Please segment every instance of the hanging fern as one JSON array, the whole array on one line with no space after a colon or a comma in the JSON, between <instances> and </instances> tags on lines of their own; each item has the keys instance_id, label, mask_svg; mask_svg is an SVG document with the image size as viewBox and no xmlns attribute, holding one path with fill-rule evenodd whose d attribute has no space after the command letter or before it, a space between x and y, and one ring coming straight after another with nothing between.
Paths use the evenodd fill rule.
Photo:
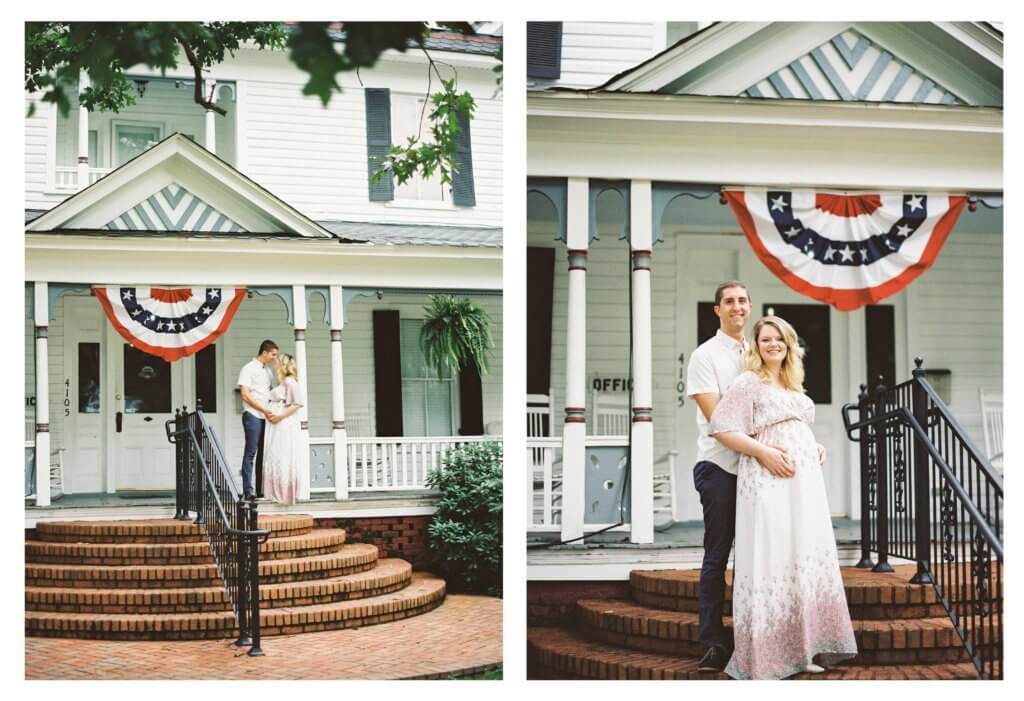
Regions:
<instances>
[{"instance_id":1,"label":"hanging fern","mask_svg":"<svg viewBox=\"0 0 1024 701\"><path fill-rule=\"evenodd\" d=\"M451 294L431 295L429 304L424 307L425 319L420 335L420 345L428 365L436 370L441 378L445 369L456 375L461 368L473 363L482 375L488 371L487 355L493 346L490 331L490 319L481 307L467 298L458 300Z\"/></svg>"}]
</instances>

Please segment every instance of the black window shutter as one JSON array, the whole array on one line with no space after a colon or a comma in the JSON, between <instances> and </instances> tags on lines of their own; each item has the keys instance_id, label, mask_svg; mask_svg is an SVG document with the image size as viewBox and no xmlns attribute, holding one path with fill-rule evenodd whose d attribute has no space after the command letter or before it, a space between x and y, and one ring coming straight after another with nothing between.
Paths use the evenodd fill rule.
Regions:
<instances>
[{"instance_id":1,"label":"black window shutter","mask_svg":"<svg viewBox=\"0 0 1024 701\"><path fill-rule=\"evenodd\" d=\"M472 360L460 368L459 379L459 393L461 426L459 430L460 435L469 436L484 435L482 399L482 385L480 376L477 366Z\"/></svg>"},{"instance_id":2,"label":"black window shutter","mask_svg":"<svg viewBox=\"0 0 1024 701\"><path fill-rule=\"evenodd\" d=\"M453 204L460 206L476 206L471 143L470 119L464 113L460 112L457 116L459 131L456 141L456 159L458 163L458 170L452 176L452 182Z\"/></svg>"},{"instance_id":3,"label":"black window shutter","mask_svg":"<svg viewBox=\"0 0 1024 701\"><path fill-rule=\"evenodd\" d=\"M392 146L390 116L390 90L385 88L366 88L365 93L368 166L368 176L371 176L379 170L382 159L388 155ZM369 181L369 201L389 201L394 199L394 187L392 174L388 173L378 182Z\"/></svg>"},{"instance_id":4,"label":"black window shutter","mask_svg":"<svg viewBox=\"0 0 1024 701\"><path fill-rule=\"evenodd\" d=\"M373 310L373 317L375 402L376 436L403 436L400 339L399 312L392 310Z\"/></svg>"},{"instance_id":5,"label":"black window shutter","mask_svg":"<svg viewBox=\"0 0 1024 701\"><path fill-rule=\"evenodd\" d=\"M555 79L560 77L562 38L562 22L527 22L527 78L544 78Z\"/></svg>"},{"instance_id":6,"label":"black window shutter","mask_svg":"<svg viewBox=\"0 0 1024 701\"><path fill-rule=\"evenodd\" d=\"M528 247L526 266L526 300L527 318L526 335L527 361L526 392L533 394L548 394L551 384L552 313L553 305L553 286L555 270L555 248Z\"/></svg>"}]
</instances>

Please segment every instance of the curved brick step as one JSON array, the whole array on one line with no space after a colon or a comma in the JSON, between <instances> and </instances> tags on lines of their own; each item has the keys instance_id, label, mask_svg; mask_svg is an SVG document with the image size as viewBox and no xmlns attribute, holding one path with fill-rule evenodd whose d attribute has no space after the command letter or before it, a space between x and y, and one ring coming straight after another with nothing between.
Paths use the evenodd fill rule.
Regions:
<instances>
[{"instance_id":1,"label":"curved brick step","mask_svg":"<svg viewBox=\"0 0 1024 701\"><path fill-rule=\"evenodd\" d=\"M621 600L578 600L575 615L582 634L604 643L646 652L669 655L699 657L703 651L699 639L699 623L697 613L656 609ZM851 663L856 665L913 664L962 661L968 659L961 641L948 617L892 620L855 620L853 624L859 654ZM731 617L723 620L726 629L731 629Z\"/></svg>"},{"instance_id":2,"label":"curved brick step","mask_svg":"<svg viewBox=\"0 0 1024 701\"><path fill-rule=\"evenodd\" d=\"M210 612L187 614L97 614L27 611L25 619L26 635L40 637L90 638L112 640L177 640L211 638L228 638L237 635L234 616L231 612ZM261 630L263 635L289 634L358 627L392 621L425 613L441 604L445 595L445 581L427 573L416 573L407 587L395 592L367 598L326 604L261 610Z\"/></svg>"},{"instance_id":3,"label":"curved brick step","mask_svg":"<svg viewBox=\"0 0 1024 701\"><path fill-rule=\"evenodd\" d=\"M82 613L139 614L226 611L230 609L229 599L223 586L195 588L133 589L101 589L26 587L25 611L40 611ZM377 560L376 566L366 571L333 578L260 585L261 608L278 608L319 604L377 596L399 590L409 584L413 570L409 563L399 559Z\"/></svg>"},{"instance_id":4,"label":"curved brick step","mask_svg":"<svg viewBox=\"0 0 1024 701\"><path fill-rule=\"evenodd\" d=\"M909 580L916 571L916 565L895 566L893 573L878 573L853 567L841 567L851 618L864 620L905 619L946 616L945 609L939 604L933 585L910 584ZM653 570L630 572L630 582L633 599L643 605L664 610L698 612L697 598L700 570ZM726 573L726 601L723 609L727 615L731 614L732 574L731 570Z\"/></svg>"},{"instance_id":5,"label":"curved brick step","mask_svg":"<svg viewBox=\"0 0 1024 701\"><path fill-rule=\"evenodd\" d=\"M159 543L92 543L54 542L34 540L27 541L25 547L25 559L27 563L38 563L112 566L135 565L207 564L213 563L209 542L205 539L199 542ZM345 531L341 529L316 529L304 534L272 537L260 546L260 560L307 557L335 552L345 543Z\"/></svg>"},{"instance_id":6,"label":"curved brick step","mask_svg":"<svg viewBox=\"0 0 1024 701\"><path fill-rule=\"evenodd\" d=\"M576 633L556 628L529 628L527 634L528 679L684 679L701 680L730 679L724 674L697 672L698 657L682 657L627 650L583 637ZM974 666L968 662L958 664L918 665L843 666L820 674L798 674L790 679L979 679Z\"/></svg>"},{"instance_id":7,"label":"curved brick step","mask_svg":"<svg viewBox=\"0 0 1024 701\"><path fill-rule=\"evenodd\" d=\"M142 519L137 520L83 521L67 521L41 522L36 524L34 540L50 542L95 543L172 543L205 542L207 538L202 528L189 521L180 521L173 519ZM313 528L313 516L304 514L259 515L258 522L260 527L271 530L271 538L300 535L310 532Z\"/></svg>"},{"instance_id":8,"label":"curved brick step","mask_svg":"<svg viewBox=\"0 0 1024 701\"><path fill-rule=\"evenodd\" d=\"M214 564L104 566L100 565L67 565L26 563L26 587L65 587L133 589L202 587L223 586ZM259 570L261 583L289 582L336 577L372 569L377 559L379 550L372 544L343 545L337 552L310 557L264 560L260 561Z\"/></svg>"}]
</instances>

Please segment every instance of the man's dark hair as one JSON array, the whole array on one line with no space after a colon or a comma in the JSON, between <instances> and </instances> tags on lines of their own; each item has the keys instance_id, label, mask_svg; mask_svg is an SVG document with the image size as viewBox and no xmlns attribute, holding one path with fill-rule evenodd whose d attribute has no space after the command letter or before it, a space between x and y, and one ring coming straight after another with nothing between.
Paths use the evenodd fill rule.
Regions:
<instances>
[{"instance_id":1,"label":"man's dark hair","mask_svg":"<svg viewBox=\"0 0 1024 701\"><path fill-rule=\"evenodd\" d=\"M277 344L273 341L268 339L263 341L260 345L258 355L269 351L278 349Z\"/></svg>"},{"instance_id":2,"label":"man's dark hair","mask_svg":"<svg viewBox=\"0 0 1024 701\"><path fill-rule=\"evenodd\" d=\"M715 306L719 306L724 292L726 289L734 287L739 287L743 289L747 292L748 301L752 302L751 296L747 287L744 283L736 280L729 280L718 285L715 292Z\"/></svg>"}]
</instances>

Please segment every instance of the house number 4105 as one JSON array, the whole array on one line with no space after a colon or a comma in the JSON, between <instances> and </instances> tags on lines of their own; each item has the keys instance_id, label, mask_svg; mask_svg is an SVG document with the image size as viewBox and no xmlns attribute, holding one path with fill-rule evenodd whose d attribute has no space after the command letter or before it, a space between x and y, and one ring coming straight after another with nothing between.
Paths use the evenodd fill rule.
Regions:
<instances>
[{"instance_id":1,"label":"house number 4105","mask_svg":"<svg viewBox=\"0 0 1024 701\"><path fill-rule=\"evenodd\" d=\"M678 378L676 386L677 396L677 407L682 407L684 406L686 394L685 389L685 353L681 353L678 357L679 366L678 369Z\"/></svg>"},{"instance_id":2,"label":"house number 4105","mask_svg":"<svg viewBox=\"0 0 1024 701\"><path fill-rule=\"evenodd\" d=\"M65 392L63 403L64 407L64 416L66 417L70 416L70 408L71 404L70 395L70 379L66 378L64 382Z\"/></svg>"}]
</instances>

